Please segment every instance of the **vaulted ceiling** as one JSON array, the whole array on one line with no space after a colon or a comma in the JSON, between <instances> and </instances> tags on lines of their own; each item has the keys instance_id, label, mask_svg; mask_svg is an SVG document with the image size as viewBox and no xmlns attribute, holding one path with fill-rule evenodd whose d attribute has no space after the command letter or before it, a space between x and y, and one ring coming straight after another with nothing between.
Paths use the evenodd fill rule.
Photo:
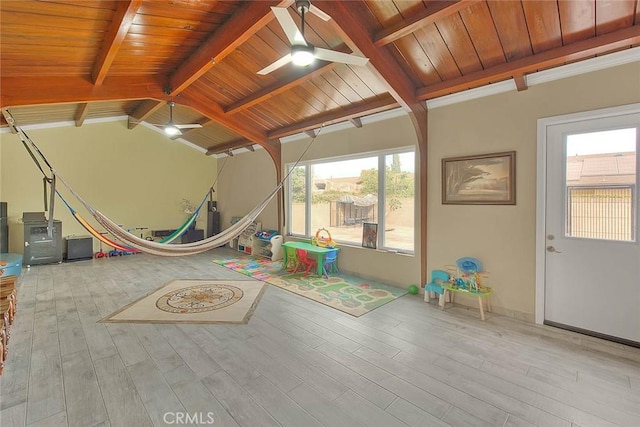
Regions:
<instances>
[{"instance_id":1,"label":"vaulted ceiling","mask_svg":"<svg viewBox=\"0 0 640 427\"><path fill-rule=\"evenodd\" d=\"M281 137L302 132L312 133L323 125L346 121L360 127L362 116L400 107L410 110L422 101L513 78L519 91L527 89L526 75L530 73L634 47L640 42L640 0L539 0L509 1L379 0L345 1L313 0L313 8L323 13L306 13L305 39L315 46L370 58L365 66L318 61L302 69L290 63L264 76L256 73L290 52L290 43L270 7L286 7L299 28L301 17L294 1L133 0L1 0L0 5L0 108L8 110L20 125L74 120L79 127L88 119L128 115L130 129L144 121L163 124L169 120L168 100L176 103L173 116L175 123L201 123L203 128L186 130L181 137L213 154L258 144L274 153Z\"/></svg>"}]
</instances>

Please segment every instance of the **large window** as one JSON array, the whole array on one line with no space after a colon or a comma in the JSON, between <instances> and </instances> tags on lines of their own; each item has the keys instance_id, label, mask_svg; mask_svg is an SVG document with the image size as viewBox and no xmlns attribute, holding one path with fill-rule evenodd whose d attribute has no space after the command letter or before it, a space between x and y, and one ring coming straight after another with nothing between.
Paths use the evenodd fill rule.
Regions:
<instances>
[{"instance_id":1,"label":"large window","mask_svg":"<svg viewBox=\"0 0 640 427\"><path fill-rule=\"evenodd\" d=\"M301 162L290 172L288 182L289 234L306 237L314 237L318 229L325 228L329 231L336 242L361 246L363 223L378 224L377 247L405 252L414 252L415 194L414 148L404 149L336 159Z\"/></svg>"}]
</instances>

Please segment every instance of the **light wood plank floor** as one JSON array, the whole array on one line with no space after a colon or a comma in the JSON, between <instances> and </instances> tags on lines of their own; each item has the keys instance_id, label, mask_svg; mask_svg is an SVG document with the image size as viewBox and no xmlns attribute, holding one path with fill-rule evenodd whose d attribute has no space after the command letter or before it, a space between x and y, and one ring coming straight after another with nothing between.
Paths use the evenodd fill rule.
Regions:
<instances>
[{"instance_id":1,"label":"light wood plank floor","mask_svg":"<svg viewBox=\"0 0 640 427\"><path fill-rule=\"evenodd\" d=\"M18 314L12 330L8 363L0 380L0 424L4 426L124 426L190 425L239 426L528 426L640 426L640 350L552 328L538 326L491 314L485 322L479 321L479 312L459 306L441 312L435 303L426 305L419 296L408 295L360 317L356 318L270 285L248 325L168 325L95 323L117 309L174 279L189 278L247 279L242 275L211 263L214 257L230 253L225 248L190 257L167 258L139 255L33 267L20 278Z\"/></svg>"}]
</instances>

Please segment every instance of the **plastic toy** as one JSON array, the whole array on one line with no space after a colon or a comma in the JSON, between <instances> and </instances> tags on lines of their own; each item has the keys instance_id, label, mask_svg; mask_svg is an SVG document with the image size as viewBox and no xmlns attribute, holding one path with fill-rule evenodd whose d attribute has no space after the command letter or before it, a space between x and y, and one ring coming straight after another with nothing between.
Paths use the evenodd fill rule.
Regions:
<instances>
[{"instance_id":1,"label":"plastic toy","mask_svg":"<svg viewBox=\"0 0 640 427\"><path fill-rule=\"evenodd\" d=\"M99 252L97 252L94 254L94 258L97 259L102 258L106 258L109 256L108 253L104 252L103 249L102 244L102 240L99 240ZM99 233L102 235L106 235L108 233L101 233L103 232Z\"/></svg>"},{"instance_id":2,"label":"plastic toy","mask_svg":"<svg viewBox=\"0 0 640 427\"><path fill-rule=\"evenodd\" d=\"M464 257L456 260L456 265L458 269L461 273L473 273L478 272L483 270L483 267L481 261L475 258L469 257Z\"/></svg>"},{"instance_id":3,"label":"plastic toy","mask_svg":"<svg viewBox=\"0 0 640 427\"><path fill-rule=\"evenodd\" d=\"M257 237L263 240L269 240L273 237L278 234L278 230L266 230L264 231L259 231L254 234Z\"/></svg>"},{"instance_id":4,"label":"plastic toy","mask_svg":"<svg viewBox=\"0 0 640 427\"><path fill-rule=\"evenodd\" d=\"M337 246L336 242L334 242L330 233L326 228L322 228L317 230L315 237L316 238L312 238L311 244L322 247L328 247L332 248Z\"/></svg>"},{"instance_id":5,"label":"plastic toy","mask_svg":"<svg viewBox=\"0 0 640 427\"><path fill-rule=\"evenodd\" d=\"M418 286L414 284L410 284L408 288L408 293L411 294L418 294L419 290Z\"/></svg>"}]
</instances>

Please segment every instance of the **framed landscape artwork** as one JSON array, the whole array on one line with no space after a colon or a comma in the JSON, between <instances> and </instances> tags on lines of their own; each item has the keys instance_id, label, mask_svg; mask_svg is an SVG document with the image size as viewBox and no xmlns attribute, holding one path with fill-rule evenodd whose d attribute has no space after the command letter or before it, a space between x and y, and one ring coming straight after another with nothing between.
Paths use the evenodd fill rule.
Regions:
<instances>
[{"instance_id":1,"label":"framed landscape artwork","mask_svg":"<svg viewBox=\"0 0 640 427\"><path fill-rule=\"evenodd\" d=\"M442 204L491 204L516 205L515 188L515 151L469 156L442 159Z\"/></svg>"}]
</instances>

